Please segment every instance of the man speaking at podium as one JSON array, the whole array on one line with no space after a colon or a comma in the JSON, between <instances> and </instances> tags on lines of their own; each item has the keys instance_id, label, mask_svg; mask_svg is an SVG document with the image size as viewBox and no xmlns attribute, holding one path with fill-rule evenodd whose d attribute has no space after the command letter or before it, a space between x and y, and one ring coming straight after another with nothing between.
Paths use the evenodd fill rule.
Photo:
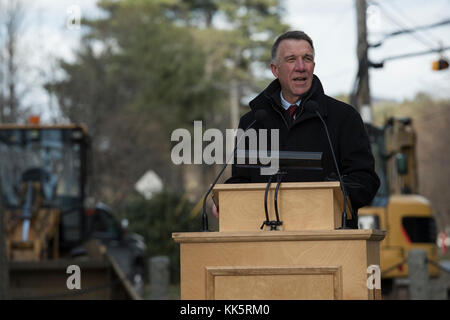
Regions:
<instances>
[{"instance_id":1,"label":"man speaking at podium","mask_svg":"<svg viewBox=\"0 0 450 320\"><path fill-rule=\"evenodd\" d=\"M278 37L272 47L271 56L271 70L276 79L254 99L249 103L251 110L240 118L239 128L247 128L255 119L255 113L259 110L264 110L265 118L259 120L252 126L258 133L258 129L279 129L279 149L287 151L323 152L323 170L288 170L282 181L289 182L305 182L339 180L336 168L324 124L326 124L334 151L337 164L354 212L359 208L369 204L375 195L380 183L374 169L374 159L370 149L369 140L359 113L351 106L325 95L321 82L314 72L315 67L313 42L307 34L301 31L289 31ZM269 176L262 175L260 170L253 168L245 168L232 164L232 176L225 183L245 183L268 182ZM213 212L217 217L218 211L213 204Z\"/></svg>"}]
</instances>

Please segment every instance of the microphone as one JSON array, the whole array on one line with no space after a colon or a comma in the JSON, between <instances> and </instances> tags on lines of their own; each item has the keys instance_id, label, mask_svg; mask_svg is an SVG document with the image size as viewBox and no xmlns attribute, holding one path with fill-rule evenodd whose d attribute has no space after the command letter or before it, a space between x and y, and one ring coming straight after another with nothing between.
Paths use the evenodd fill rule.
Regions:
<instances>
[{"instance_id":1,"label":"microphone","mask_svg":"<svg viewBox=\"0 0 450 320\"><path fill-rule=\"evenodd\" d=\"M305 105L305 109L308 108L313 111L320 119L322 123L325 130L327 136L328 142L332 155L337 173L340 183L342 192L344 197L344 201L343 205L344 205L342 220L342 224L341 229L352 229L349 227L347 227L347 215L346 206L347 194L339 168L337 162L333 147L328 130L326 124L319 111L319 107L317 102L313 100L309 100ZM350 210L350 214L354 220L352 212Z\"/></svg>"},{"instance_id":2,"label":"microphone","mask_svg":"<svg viewBox=\"0 0 450 320\"><path fill-rule=\"evenodd\" d=\"M206 193L203 200L202 222L202 226L203 232L209 231L208 228L208 219L206 211L206 204L207 198L216 184L220 177L223 173L228 164L233 157L241 140L245 135L242 135L239 140L236 144L232 153L223 166L219 173L216 177ZM267 117L267 113L264 109L259 109L254 113L255 119L245 128L244 132L251 128L256 122L262 122L263 119Z\"/></svg>"}]
</instances>

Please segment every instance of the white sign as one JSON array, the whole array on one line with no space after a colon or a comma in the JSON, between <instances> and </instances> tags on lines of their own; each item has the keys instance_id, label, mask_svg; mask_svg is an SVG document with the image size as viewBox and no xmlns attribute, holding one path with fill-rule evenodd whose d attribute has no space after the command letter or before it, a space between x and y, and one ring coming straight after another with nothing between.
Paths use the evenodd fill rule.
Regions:
<instances>
[{"instance_id":1,"label":"white sign","mask_svg":"<svg viewBox=\"0 0 450 320\"><path fill-rule=\"evenodd\" d=\"M135 185L135 189L141 194L148 200L152 199L153 194L162 191L163 187L163 185L162 181L159 177L153 170L149 170L139 179Z\"/></svg>"}]
</instances>

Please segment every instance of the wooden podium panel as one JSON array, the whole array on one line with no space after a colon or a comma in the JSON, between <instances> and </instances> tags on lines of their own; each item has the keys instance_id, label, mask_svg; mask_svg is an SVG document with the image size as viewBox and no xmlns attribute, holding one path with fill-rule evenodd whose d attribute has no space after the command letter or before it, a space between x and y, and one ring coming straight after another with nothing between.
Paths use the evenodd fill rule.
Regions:
<instances>
[{"instance_id":1,"label":"wooden podium panel","mask_svg":"<svg viewBox=\"0 0 450 320\"><path fill-rule=\"evenodd\" d=\"M207 267L206 290L206 299L211 300L233 300L237 298L244 300L263 300L282 299L288 300L294 297L301 299L312 299L321 300L342 299L341 267L244 267L240 268L236 267Z\"/></svg>"},{"instance_id":2,"label":"wooden podium panel","mask_svg":"<svg viewBox=\"0 0 450 320\"><path fill-rule=\"evenodd\" d=\"M278 230L290 231L309 230L333 230L341 227L343 200L339 182L303 182L301 183L281 183L278 195L278 207L280 218L283 224ZM264 199L266 183L255 183L253 184L224 184L216 185L214 189L214 197L218 202L220 214L219 221L219 232L252 231L259 231L262 224L265 219ZM269 220L275 220L274 196L276 184L272 183L268 197Z\"/></svg>"},{"instance_id":3,"label":"wooden podium panel","mask_svg":"<svg viewBox=\"0 0 450 320\"><path fill-rule=\"evenodd\" d=\"M374 230L323 230L319 231L276 231L254 232L219 232L173 233L172 238L180 244L181 266L181 299L231 299L235 300L258 299L371 299L380 298L381 294L380 289L368 289L367 284L367 267L371 265L379 265L379 243L384 237L384 231Z\"/></svg>"}]
</instances>

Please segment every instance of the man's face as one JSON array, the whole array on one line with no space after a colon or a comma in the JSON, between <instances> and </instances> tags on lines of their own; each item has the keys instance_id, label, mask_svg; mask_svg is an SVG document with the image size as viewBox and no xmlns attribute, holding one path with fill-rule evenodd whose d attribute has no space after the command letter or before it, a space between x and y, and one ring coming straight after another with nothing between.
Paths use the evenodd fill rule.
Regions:
<instances>
[{"instance_id":1,"label":"man's face","mask_svg":"<svg viewBox=\"0 0 450 320\"><path fill-rule=\"evenodd\" d=\"M315 64L314 60L314 56L312 48L308 42L304 40L287 39L282 41L281 41L278 47L276 63L271 63L271 70L275 77L279 79L281 86L284 99L291 103L295 103L311 88Z\"/></svg>"}]
</instances>

